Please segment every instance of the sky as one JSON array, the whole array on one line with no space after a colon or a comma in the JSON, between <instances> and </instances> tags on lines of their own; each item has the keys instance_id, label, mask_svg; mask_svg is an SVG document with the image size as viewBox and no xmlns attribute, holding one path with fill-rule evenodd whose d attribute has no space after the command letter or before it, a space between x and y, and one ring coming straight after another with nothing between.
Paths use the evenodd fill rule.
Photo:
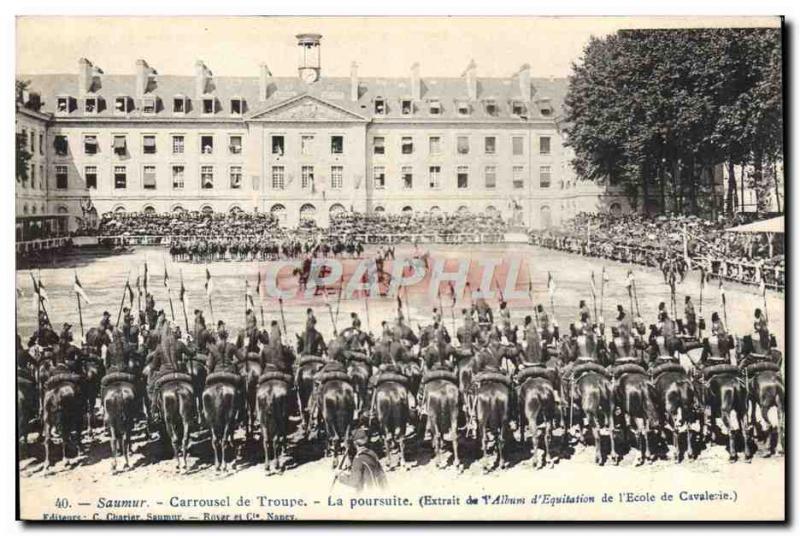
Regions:
<instances>
[{"instance_id":1,"label":"sky","mask_svg":"<svg viewBox=\"0 0 800 536\"><path fill-rule=\"evenodd\" d=\"M471 59L475 59L480 77L509 77L527 62L534 77L566 77L592 35L603 36L622 28L704 26L777 26L778 18L668 17L438 17L416 18L388 17L219 17L203 16L181 17L133 17L23 16L17 18L17 55L16 74L77 73L77 60L86 57L109 74L133 74L136 59L143 58L161 74L192 75L195 61L201 58L217 76L257 76L259 63L266 63L275 77L296 75L297 57L295 34L305 32L322 33L322 76L349 76L351 62L356 61L363 77L407 76L412 64L419 61L421 76L459 77Z\"/></svg>"}]
</instances>

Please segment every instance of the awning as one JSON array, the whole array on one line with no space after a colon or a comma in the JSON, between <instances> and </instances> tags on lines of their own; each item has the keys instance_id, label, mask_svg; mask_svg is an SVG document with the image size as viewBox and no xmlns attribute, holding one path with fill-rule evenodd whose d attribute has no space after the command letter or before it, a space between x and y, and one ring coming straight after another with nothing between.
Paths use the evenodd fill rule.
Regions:
<instances>
[{"instance_id":1,"label":"awning","mask_svg":"<svg viewBox=\"0 0 800 536\"><path fill-rule=\"evenodd\" d=\"M149 136L144 138L144 142L143 143L145 147L155 147L156 145L156 141L154 136L149 138Z\"/></svg>"},{"instance_id":2,"label":"awning","mask_svg":"<svg viewBox=\"0 0 800 536\"><path fill-rule=\"evenodd\" d=\"M118 136L114 138L113 145L112 144L113 149L117 150L126 148L126 141L125 137L121 136Z\"/></svg>"},{"instance_id":3,"label":"awning","mask_svg":"<svg viewBox=\"0 0 800 536\"><path fill-rule=\"evenodd\" d=\"M87 145L91 145L96 146L97 144L97 140L96 136L86 136L84 139L84 143Z\"/></svg>"},{"instance_id":4,"label":"awning","mask_svg":"<svg viewBox=\"0 0 800 536\"><path fill-rule=\"evenodd\" d=\"M727 229L726 232L745 233L776 233L783 234L785 231L784 216L780 216L773 218L755 222Z\"/></svg>"}]
</instances>

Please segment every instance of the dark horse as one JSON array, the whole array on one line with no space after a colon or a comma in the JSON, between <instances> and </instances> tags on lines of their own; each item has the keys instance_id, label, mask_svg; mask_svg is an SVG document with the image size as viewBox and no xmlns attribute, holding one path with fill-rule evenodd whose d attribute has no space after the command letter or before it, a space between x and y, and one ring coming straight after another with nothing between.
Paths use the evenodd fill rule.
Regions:
<instances>
[{"instance_id":1,"label":"dark horse","mask_svg":"<svg viewBox=\"0 0 800 536\"><path fill-rule=\"evenodd\" d=\"M475 377L478 384L475 397L478 437L480 441L481 459L488 455L490 435L494 437L495 443L496 458L491 465L484 464L483 468L484 472L488 472L497 467L506 468L508 464L504 457L505 438L508 432L508 423L511 400L511 386L510 381L497 372L488 377L483 373Z\"/></svg>"},{"instance_id":2,"label":"dark horse","mask_svg":"<svg viewBox=\"0 0 800 536\"><path fill-rule=\"evenodd\" d=\"M432 444L437 467L442 468L446 467L448 461L442 458L442 451L445 434L449 434L452 442L454 466L460 471L464 468L460 460L458 449L458 424L460 397L456 375L447 371L433 371L428 378L423 378L423 406L429 422L432 434Z\"/></svg>"},{"instance_id":3,"label":"dark horse","mask_svg":"<svg viewBox=\"0 0 800 536\"><path fill-rule=\"evenodd\" d=\"M244 409L246 413L244 417L246 437L248 438L252 437L255 426L256 418L256 397L258 388L258 384L262 371L261 358L259 354L252 352L248 353L242 350L242 354L236 364L237 371L243 379L244 397Z\"/></svg>"},{"instance_id":4,"label":"dark horse","mask_svg":"<svg viewBox=\"0 0 800 536\"><path fill-rule=\"evenodd\" d=\"M779 367L773 363L757 363L747 368L746 381L750 382L749 391L751 410L751 425L755 426L758 421L756 417L756 409L760 409L761 424L769 438L768 450L765 456L775 455L776 445L780 445L780 452L784 452L785 446L784 428L785 410L785 391L783 382L780 375ZM770 411L774 406L777 414L773 420Z\"/></svg>"},{"instance_id":5,"label":"dark horse","mask_svg":"<svg viewBox=\"0 0 800 536\"><path fill-rule=\"evenodd\" d=\"M649 383L649 379L645 370L637 365L630 364L621 366L615 371L616 381L616 405L621 408L624 420L624 429L626 433L623 437L627 437L627 431L633 428L639 454L635 465L642 465L649 454L652 460L653 451L650 446L650 423L658 421Z\"/></svg>"},{"instance_id":6,"label":"dark horse","mask_svg":"<svg viewBox=\"0 0 800 536\"><path fill-rule=\"evenodd\" d=\"M572 377L569 381L568 391L564 391L566 402L565 406L569 414L570 427L574 426L573 414L576 409L579 413L580 424L579 441L584 441L587 426L591 429L595 446L595 461L599 466L605 463L601 438L601 428L607 428L610 437L611 447L610 451L613 460L618 463L619 459L614 446L613 422L614 400L611 383L605 376L602 367L594 363L576 366L572 371ZM562 420L566 418L562 411Z\"/></svg>"},{"instance_id":7,"label":"dark horse","mask_svg":"<svg viewBox=\"0 0 800 536\"><path fill-rule=\"evenodd\" d=\"M326 446L325 455L333 458L332 462L334 467L336 466L340 455L345 455L351 429L355 407L355 394L349 378L343 370L342 371L322 372L320 380L320 391L319 402L321 406L326 433Z\"/></svg>"},{"instance_id":8,"label":"dark horse","mask_svg":"<svg viewBox=\"0 0 800 536\"><path fill-rule=\"evenodd\" d=\"M379 375L374 394L374 403L376 410L380 433L383 439L388 469L394 469L398 465L408 470L405 458L405 438L406 430L409 419L408 391L406 378L397 373ZM396 447L399 458L396 464L392 465L392 457Z\"/></svg>"},{"instance_id":9,"label":"dark horse","mask_svg":"<svg viewBox=\"0 0 800 536\"><path fill-rule=\"evenodd\" d=\"M202 403L206 423L210 431L212 448L214 453L215 470L226 472L228 468L225 453L226 445L232 447L237 409L239 405L238 399L241 395L241 389L242 379L235 374L230 372L214 372L207 377L205 388L202 393Z\"/></svg>"},{"instance_id":10,"label":"dark horse","mask_svg":"<svg viewBox=\"0 0 800 536\"><path fill-rule=\"evenodd\" d=\"M709 407L711 412L711 422L706 425L713 425L718 418L722 425L719 430L728 436L728 445L729 461L737 461L736 435L732 426L735 422L743 438L745 459L749 460L752 456L746 423L747 409L747 399L746 388L739 380L739 371L737 367L726 365L709 367L713 369L720 369L718 373L706 373L709 369L703 371L707 377L706 386L702 391L705 405Z\"/></svg>"},{"instance_id":11,"label":"dark horse","mask_svg":"<svg viewBox=\"0 0 800 536\"><path fill-rule=\"evenodd\" d=\"M556 461L551 454L552 430L557 424L559 417L559 412L555 397L556 389L553 384L556 374L554 370L541 367L531 367L522 371L519 376L522 382L519 388L518 409L520 434L520 442L525 442L525 425L532 427L531 440L531 464L534 468L541 469L549 460L551 468ZM540 439L543 439L544 449L540 459L537 455ZM539 435L544 427L544 435Z\"/></svg>"},{"instance_id":12,"label":"dark horse","mask_svg":"<svg viewBox=\"0 0 800 536\"><path fill-rule=\"evenodd\" d=\"M67 457L67 443L73 442L77 449L80 445L81 419L83 401L79 386L80 377L75 374L59 372L58 368L54 369L52 374L45 384L45 391L43 405L43 431L45 446L45 467L49 469L52 465L50 453L50 447L54 433L60 434L62 445L62 458L68 466L69 464Z\"/></svg>"},{"instance_id":13,"label":"dark horse","mask_svg":"<svg viewBox=\"0 0 800 536\"><path fill-rule=\"evenodd\" d=\"M651 373L654 378L653 383L656 395L654 399L662 435L663 437L667 428L671 428L674 450L673 457L676 462L681 462L682 456L680 437L686 433L687 445L687 453L690 458L695 457L692 446L694 437L692 426L698 421L698 414L696 410L697 398L692 384L683 368L677 364L670 363L663 365L657 366Z\"/></svg>"},{"instance_id":14,"label":"dark horse","mask_svg":"<svg viewBox=\"0 0 800 536\"><path fill-rule=\"evenodd\" d=\"M105 416L105 424L109 432L112 455L112 473L117 471L117 458L120 454L125 458L123 469L129 469L129 454L131 450L130 442L136 410L137 398L135 388L135 377L130 374L111 373L103 378L102 402Z\"/></svg>"}]
</instances>

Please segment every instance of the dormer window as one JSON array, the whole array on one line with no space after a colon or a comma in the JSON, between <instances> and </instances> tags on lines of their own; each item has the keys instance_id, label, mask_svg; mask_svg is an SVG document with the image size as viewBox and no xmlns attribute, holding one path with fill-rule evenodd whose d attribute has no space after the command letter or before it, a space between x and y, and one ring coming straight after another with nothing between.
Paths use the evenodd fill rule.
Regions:
<instances>
[{"instance_id":1,"label":"dormer window","mask_svg":"<svg viewBox=\"0 0 800 536\"><path fill-rule=\"evenodd\" d=\"M401 114L404 115L412 115L413 113L413 103L411 99L405 99L401 100Z\"/></svg>"},{"instance_id":2,"label":"dormer window","mask_svg":"<svg viewBox=\"0 0 800 536\"><path fill-rule=\"evenodd\" d=\"M216 102L215 98L211 97L205 97L202 104L203 108L203 114L208 114L208 115L216 113L216 105L215 107Z\"/></svg>"},{"instance_id":3,"label":"dormer window","mask_svg":"<svg viewBox=\"0 0 800 536\"><path fill-rule=\"evenodd\" d=\"M156 98L151 96L142 98L142 112L145 114L151 115L156 113Z\"/></svg>"},{"instance_id":4,"label":"dormer window","mask_svg":"<svg viewBox=\"0 0 800 536\"><path fill-rule=\"evenodd\" d=\"M522 116L526 115L527 108L524 102L520 101L512 101L511 108L512 106L512 114L516 116Z\"/></svg>"},{"instance_id":5,"label":"dormer window","mask_svg":"<svg viewBox=\"0 0 800 536\"><path fill-rule=\"evenodd\" d=\"M188 107L187 98L183 96L176 96L173 100L173 113L178 114L184 114L188 111Z\"/></svg>"},{"instance_id":6,"label":"dormer window","mask_svg":"<svg viewBox=\"0 0 800 536\"><path fill-rule=\"evenodd\" d=\"M437 99L433 99L429 101L429 113L432 115L441 115L442 111L441 102Z\"/></svg>"},{"instance_id":7,"label":"dormer window","mask_svg":"<svg viewBox=\"0 0 800 536\"><path fill-rule=\"evenodd\" d=\"M58 96L57 99L57 109L56 107L57 114L69 114L72 110L71 101L71 97L67 96Z\"/></svg>"},{"instance_id":8,"label":"dormer window","mask_svg":"<svg viewBox=\"0 0 800 536\"><path fill-rule=\"evenodd\" d=\"M242 115L244 112L244 100L239 97L235 97L231 99L230 107L230 111L231 115Z\"/></svg>"},{"instance_id":9,"label":"dormer window","mask_svg":"<svg viewBox=\"0 0 800 536\"><path fill-rule=\"evenodd\" d=\"M374 110L375 114L381 115L385 115L387 110L385 100L381 97L377 97L374 102Z\"/></svg>"},{"instance_id":10,"label":"dormer window","mask_svg":"<svg viewBox=\"0 0 800 536\"><path fill-rule=\"evenodd\" d=\"M470 107L469 103L464 101L461 101L457 103L457 112L459 116L469 116L470 112Z\"/></svg>"},{"instance_id":11,"label":"dormer window","mask_svg":"<svg viewBox=\"0 0 800 536\"><path fill-rule=\"evenodd\" d=\"M496 116L498 112L498 107L496 101L493 99L489 99L484 102L485 111L487 115Z\"/></svg>"},{"instance_id":12,"label":"dormer window","mask_svg":"<svg viewBox=\"0 0 800 536\"><path fill-rule=\"evenodd\" d=\"M99 99L96 97L86 97L84 101L84 113L89 114L96 114L99 110Z\"/></svg>"},{"instance_id":13,"label":"dormer window","mask_svg":"<svg viewBox=\"0 0 800 536\"><path fill-rule=\"evenodd\" d=\"M130 112L129 98L125 96L119 96L115 98L115 105L114 109L115 113L120 114L126 114Z\"/></svg>"},{"instance_id":14,"label":"dormer window","mask_svg":"<svg viewBox=\"0 0 800 536\"><path fill-rule=\"evenodd\" d=\"M539 103L539 111L542 117L551 117L553 110L549 98Z\"/></svg>"}]
</instances>

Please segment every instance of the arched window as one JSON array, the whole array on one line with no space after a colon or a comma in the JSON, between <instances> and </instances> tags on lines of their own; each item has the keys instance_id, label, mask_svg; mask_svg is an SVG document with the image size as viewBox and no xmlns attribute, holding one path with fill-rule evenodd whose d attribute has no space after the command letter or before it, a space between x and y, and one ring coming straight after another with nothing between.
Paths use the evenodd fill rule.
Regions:
<instances>
[{"instance_id":1,"label":"arched window","mask_svg":"<svg viewBox=\"0 0 800 536\"><path fill-rule=\"evenodd\" d=\"M29 208L27 204L24 204L23 207L23 214L26 215L29 213Z\"/></svg>"},{"instance_id":2,"label":"arched window","mask_svg":"<svg viewBox=\"0 0 800 536\"><path fill-rule=\"evenodd\" d=\"M301 222L306 221L314 222L316 220L317 210L313 204L307 203L302 205L300 209L299 216Z\"/></svg>"},{"instance_id":3,"label":"arched window","mask_svg":"<svg viewBox=\"0 0 800 536\"><path fill-rule=\"evenodd\" d=\"M345 212L345 208L342 204L336 203L329 208L329 215L332 216Z\"/></svg>"},{"instance_id":4,"label":"arched window","mask_svg":"<svg viewBox=\"0 0 800 536\"><path fill-rule=\"evenodd\" d=\"M470 211L468 207L464 205L462 205L457 209L457 213L460 215L464 215L469 213Z\"/></svg>"},{"instance_id":5,"label":"arched window","mask_svg":"<svg viewBox=\"0 0 800 536\"><path fill-rule=\"evenodd\" d=\"M381 214L385 213L385 209L384 207L379 205L380 206L376 206L373 211L376 213Z\"/></svg>"},{"instance_id":6,"label":"arched window","mask_svg":"<svg viewBox=\"0 0 800 536\"><path fill-rule=\"evenodd\" d=\"M242 212L242 208L237 205L233 205L229 210L229 213L234 214L238 214Z\"/></svg>"},{"instance_id":7,"label":"arched window","mask_svg":"<svg viewBox=\"0 0 800 536\"><path fill-rule=\"evenodd\" d=\"M68 214L69 212L68 208L64 206L59 206L57 209L57 213L62 214Z\"/></svg>"},{"instance_id":8,"label":"arched window","mask_svg":"<svg viewBox=\"0 0 800 536\"><path fill-rule=\"evenodd\" d=\"M429 212L434 215L439 215L441 212L441 210L439 206L432 206Z\"/></svg>"},{"instance_id":9,"label":"arched window","mask_svg":"<svg viewBox=\"0 0 800 536\"><path fill-rule=\"evenodd\" d=\"M488 205L485 210L486 214L491 215L493 216L497 214L498 211L497 208L492 205Z\"/></svg>"},{"instance_id":10,"label":"arched window","mask_svg":"<svg viewBox=\"0 0 800 536\"><path fill-rule=\"evenodd\" d=\"M617 216L621 215L622 211L622 207L621 207L620 203L616 202L613 202L610 207L610 211L612 215Z\"/></svg>"},{"instance_id":11,"label":"arched window","mask_svg":"<svg viewBox=\"0 0 800 536\"><path fill-rule=\"evenodd\" d=\"M281 225L285 225L287 216L287 212L285 206L281 204L276 204L271 207L270 211L271 215L275 217Z\"/></svg>"},{"instance_id":12,"label":"arched window","mask_svg":"<svg viewBox=\"0 0 800 536\"><path fill-rule=\"evenodd\" d=\"M214 212L213 208L209 205L205 205L201 207L201 212L205 215L212 215Z\"/></svg>"},{"instance_id":13,"label":"arched window","mask_svg":"<svg viewBox=\"0 0 800 536\"><path fill-rule=\"evenodd\" d=\"M542 228L551 228L552 224L551 208L547 205L543 205L540 209L540 224Z\"/></svg>"},{"instance_id":14,"label":"arched window","mask_svg":"<svg viewBox=\"0 0 800 536\"><path fill-rule=\"evenodd\" d=\"M114 210L115 214L116 213L122 214L127 212L125 207L122 205L118 205Z\"/></svg>"},{"instance_id":15,"label":"arched window","mask_svg":"<svg viewBox=\"0 0 800 536\"><path fill-rule=\"evenodd\" d=\"M32 208L32 214L35 215L37 214L37 210L38 210L36 205L33 205Z\"/></svg>"},{"instance_id":16,"label":"arched window","mask_svg":"<svg viewBox=\"0 0 800 536\"><path fill-rule=\"evenodd\" d=\"M156 213L155 208L151 205L146 205L143 210L144 214L151 215Z\"/></svg>"},{"instance_id":17,"label":"arched window","mask_svg":"<svg viewBox=\"0 0 800 536\"><path fill-rule=\"evenodd\" d=\"M410 206L406 206L402 208L402 214L405 215L412 215L414 211L412 207Z\"/></svg>"},{"instance_id":18,"label":"arched window","mask_svg":"<svg viewBox=\"0 0 800 536\"><path fill-rule=\"evenodd\" d=\"M185 209L180 205L176 205L172 207L172 213L179 214L181 214L185 212Z\"/></svg>"}]
</instances>

